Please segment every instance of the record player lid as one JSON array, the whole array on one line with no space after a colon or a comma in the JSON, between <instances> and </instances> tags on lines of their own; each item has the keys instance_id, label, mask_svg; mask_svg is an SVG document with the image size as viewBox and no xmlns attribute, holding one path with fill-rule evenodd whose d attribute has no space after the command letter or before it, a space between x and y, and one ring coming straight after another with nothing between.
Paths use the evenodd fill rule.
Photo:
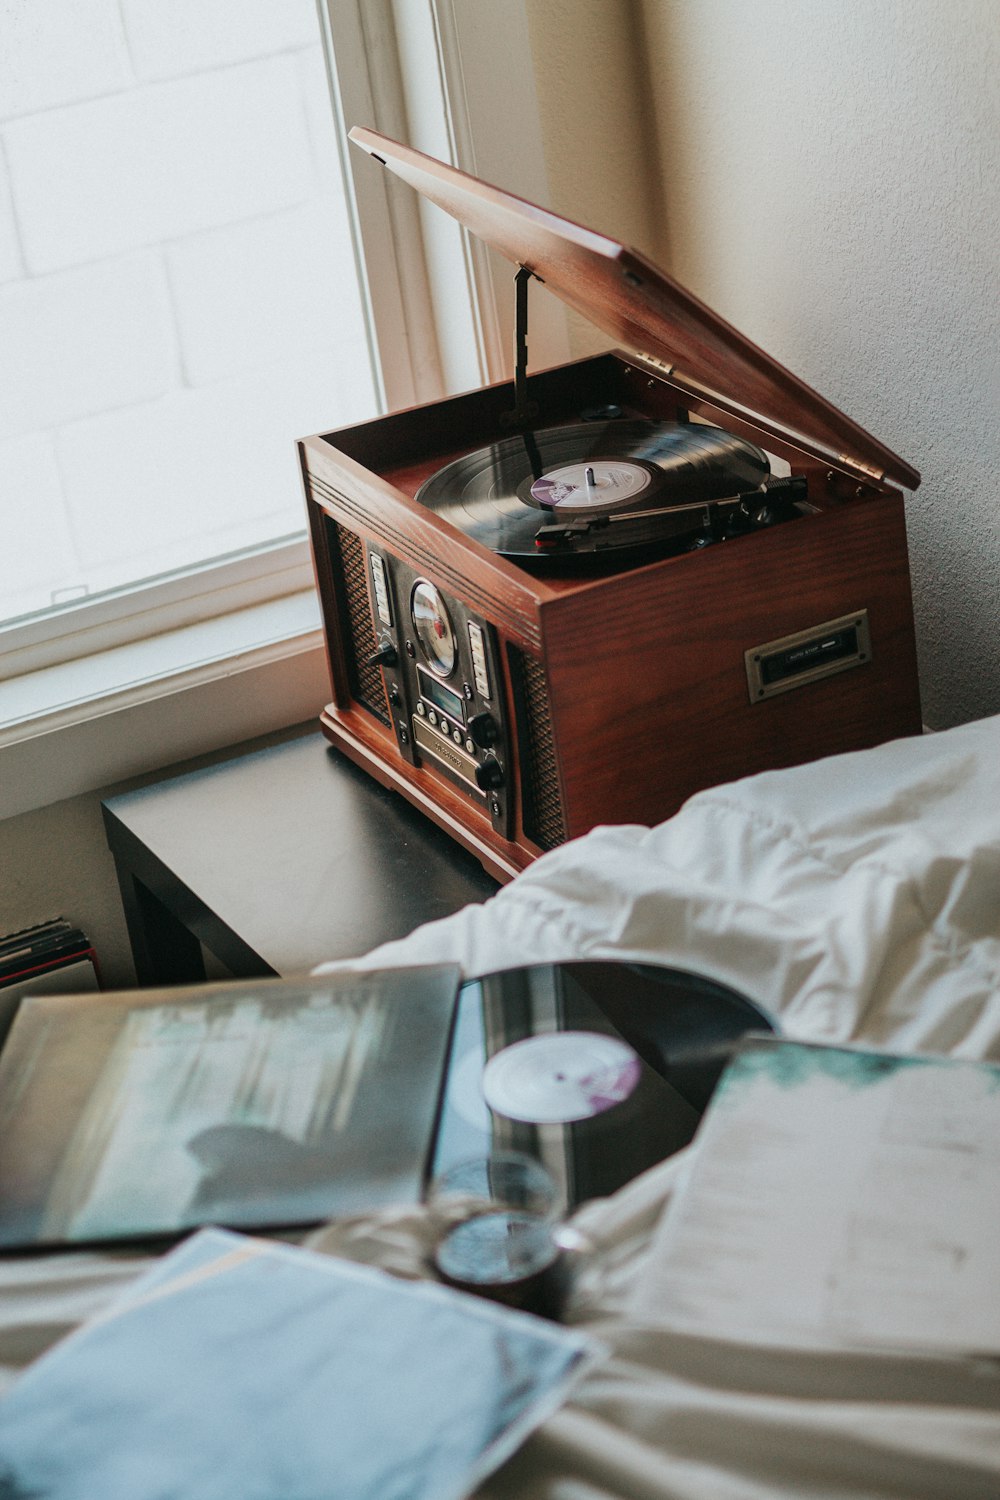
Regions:
<instances>
[{"instance_id":1,"label":"record player lid","mask_svg":"<svg viewBox=\"0 0 1000 1500\"><path fill-rule=\"evenodd\" d=\"M371 130L356 127L349 132L352 141L514 263L526 266L567 304L610 335L663 369L684 389L707 400L720 397L726 409L748 421L764 419L777 434L826 463L877 482L889 480L915 490L921 477L911 466L761 350L639 252Z\"/></svg>"}]
</instances>

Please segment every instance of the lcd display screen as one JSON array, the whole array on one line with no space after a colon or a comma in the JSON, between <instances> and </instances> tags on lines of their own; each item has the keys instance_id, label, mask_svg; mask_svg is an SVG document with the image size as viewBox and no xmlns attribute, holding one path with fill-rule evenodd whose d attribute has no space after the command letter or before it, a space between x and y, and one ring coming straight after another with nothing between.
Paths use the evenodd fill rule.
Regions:
<instances>
[{"instance_id":1,"label":"lcd display screen","mask_svg":"<svg viewBox=\"0 0 1000 1500\"><path fill-rule=\"evenodd\" d=\"M459 722L464 725L466 721L466 709L464 700L461 695L446 686L439 680L418 666L417 670L420 692L422 697Z\"/></svg>"}]
</instances>

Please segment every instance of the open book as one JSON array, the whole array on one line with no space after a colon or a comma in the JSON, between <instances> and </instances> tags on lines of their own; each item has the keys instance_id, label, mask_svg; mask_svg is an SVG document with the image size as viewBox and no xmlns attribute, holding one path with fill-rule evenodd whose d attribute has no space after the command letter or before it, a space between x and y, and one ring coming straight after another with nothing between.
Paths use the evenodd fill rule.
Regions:
<instances>
[{"instance_id":1,"label":"open book","mask_svg":"<svg viewBox=\"0 0 1000 1500\"><path fill-rule=\"evenodd\" d=\"M783 1347L904 1350L949 1355L1000 1354L1000 1298L996 1297L1000 1239L1000 1066L931 1056L894 1056L856 1049L757 1039L743 1043L727 1069L698 1131L691 1167L662 1218L645 1274L636 1286L633 1307L637 1316L689 1333Z\"/></svg>"},{"instance_id":2,"label":"open book","mask_svg":"<svg viewBox=\"0 0 1000 1500\"><path fill-rule=\"evenodd\" d=\"M32 995L23 999L0 1057L0 1248L169 1236L208 1222L248 1228L290 1226L418 1198L439 1105L460 974L455 966L441 966L285 980L268 980L80 996Z\"/></svg>"}]
</instances>

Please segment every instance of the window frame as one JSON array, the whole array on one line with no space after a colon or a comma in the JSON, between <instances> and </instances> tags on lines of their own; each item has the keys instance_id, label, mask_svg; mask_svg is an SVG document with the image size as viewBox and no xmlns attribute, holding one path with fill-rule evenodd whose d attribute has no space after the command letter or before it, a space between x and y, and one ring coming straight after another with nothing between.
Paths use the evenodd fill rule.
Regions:
<instances>
[{"instance_id":1,"label":"window frame","mask_svg":"<svg viewBox=\"0 0 1000 1500\"><path fill-rule=\"evenodd\" d=\"M0 818L315 716L329 692L304 515L303 532L0 626ZM369 355L380 411L408 406L508 376L512 268L497 264L483 246L450 220L428 231L427 213L438 214L347 143L350 124L367 123L491 180L501 181L497 163L518 162L515 190L544 203L547 191L524 0L486 8L477 0L317 0L356 260L368 317ZM548 314L531 340L536 365L567 358L566 320ZM93 666L100 658L108 661L108 691L66 697L67 665ZM241 675L246 692L235 709L219 710L234 675ZM130 740L127 715L134 711L148 728ZM275 691L275 664L286 662L287 686ZM269 699L253 686L258 668L268 683ZM13 714L7 711L4 683L15 686ZM74 746L85 741L97 749L80 759ZM216 704L206 689L214 679L221 684ZM33 775L22 775L32 753Z\"/></svg>"}]
</instances>

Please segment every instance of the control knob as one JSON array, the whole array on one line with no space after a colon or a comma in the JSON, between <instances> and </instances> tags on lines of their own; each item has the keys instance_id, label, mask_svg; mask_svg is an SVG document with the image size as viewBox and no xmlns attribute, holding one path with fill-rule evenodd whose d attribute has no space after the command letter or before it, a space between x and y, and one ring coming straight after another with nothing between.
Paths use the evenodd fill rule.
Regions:
<instances>
[{"instance_id":1,"label":"control knob","mask_svg":"<svg viewBox=\"0 0 1000 1500\"><path fill-rule=\"evenodd\" d=\"M475 779L480 789L484 791L491 791L499 789L504 783L504 771L499 761L494 756L488 756L475 768Z\"/></svg>"},{"instance_id":2,"label":"control knob","mask_svg":"<svg viewBox=\"0 0 1000 1500\"><path fill-rule=\"evenodd\" d=\"M396 647L388 636L383 636L379 639L377 649L366 660L367 666L392 667L397 664L398 658Z\"/></svg>"},{"instance_id":3,"label":"control knob","mask_svg":"<svg viewBox=\"0 0 1000 1500\"><path fill-rule=\"evenodd\" d=\"M500 737L500 729L494 717L488 711L473 715L470 719L467 726L468 732L473 741L479 748L488 749L497 743Z\"/></svg>"}]
</instances>

